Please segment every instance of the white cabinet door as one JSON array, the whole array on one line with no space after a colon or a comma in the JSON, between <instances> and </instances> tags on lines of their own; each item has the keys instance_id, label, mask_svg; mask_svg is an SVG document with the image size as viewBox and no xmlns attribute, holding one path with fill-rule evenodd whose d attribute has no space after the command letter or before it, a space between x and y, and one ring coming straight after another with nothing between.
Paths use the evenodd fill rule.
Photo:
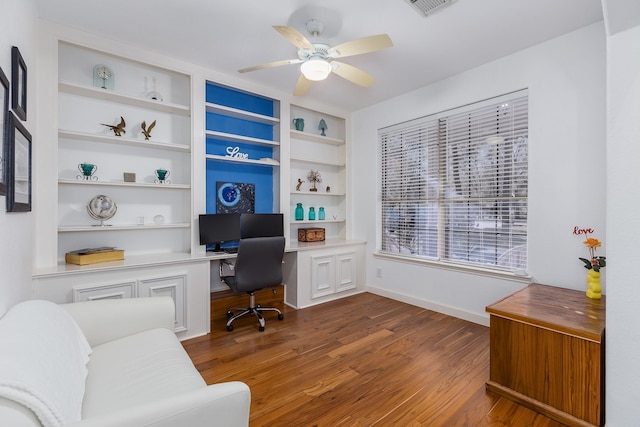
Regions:
<instances>
[{"instance_id":1,"label":"white cabinet door","mask_svg":"<svg viewBox=\"0 0 640 427\"><path fill-rule=\"evenodd\" d=\"M316 298L335 293L335 256L331 255L311 255L311 297Z\"/></svg>"},{"instance_id":2,"label":"white cabinet door","mask_svg":"<svg viewBox=\"0 0 640 427\"><path fill-rule=\"evenodd\" d=\"M335 292L341 292L356 288L357 284L357 263L356 252L341 253L335 256L336 274L336 281Z\"/></svg>"},{"instance_id":3,"label":"white cabinet door","mask_svg":"<svg viewBox=\"0 0 640 427\"><path fill-rule=\"evenodd\" d=\"M185 291L186 275L177 275L179 276L152 278L139 280L138 293L138 297L148 297L169 296L174 300L175 306L175 331L178 332L186 330L186 326Z\"/></svg>"},{"instance_id":4,"label":"white cabinet door","mask_svg":"<svg viewBox=\"0 0 640 427\"><path fill-rule=\"evenodd\" d=\"M106 299L114 299L131 298L135 297L136 281L126 281L128 282L113 283L97 285L83 285L73 286L73 302L78 302L99 300Z\"/></svg>"},{"instance_id":5,"label":"white cabinet door","mask_svg":"<svg viewBox=\"0 0 640 427\"><path fill-rule=\"evenodd\" d=\"M312 298L316 298L356 288L357 284L357 264L356 251L341 253L333 255L311 255L311 282Z\"/></svg>"}]
</instances>

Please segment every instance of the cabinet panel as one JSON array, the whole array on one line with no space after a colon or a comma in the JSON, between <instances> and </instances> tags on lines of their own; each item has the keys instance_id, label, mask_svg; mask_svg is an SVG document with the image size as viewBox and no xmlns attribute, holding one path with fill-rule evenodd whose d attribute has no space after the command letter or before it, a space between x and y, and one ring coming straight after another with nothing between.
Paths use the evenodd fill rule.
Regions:
<instances>
[{"instance_id":1,"label":"cabinet panel","mask_svg":"<svg viewBox=\"0 0 640 427\"><path fill-rule=\"evenodd\" d=\"M311 297L316 298L334 293L335 291L335 259L333 255L323 255L319 256L311 256Z\"/></svg>"},{"instance_id":2,"label":"cabinet panel","mask_svg":"<svg viewBox=\"0 0 640 427\"><path fill-rule=\"evenodd\" d=\"M364 274L364 242L350 242L328 240L324 242L290 242L291 252L286 253L283 271L283 283L285 283L285 300L287 304L299 309L352 295L363 290L365 285L362 281Z\"/></svg>"},{"instance_id":3,"label":"cabinet panel","mask_svg":"<svg viewBox=\"0 0 640 427\"><path fill-rule=\"evenodd\" d=\"M342 292L350 289L354 289L357 285L357 269L356 252L350 252L348 253L342 253L335 256L336 262L336 292Z\"/></svg>"},{"instance_id":4,"label":"cabinet panel","mask_svg":"<svg viewBox=\"0 0 640 427\"><path fill-rule=\"evenodd\" d=\"M148 279L143 279L139 281L139 288L138 295L141 297L150 297L167 296L172 298L175 303L175 332L186 330L187 327L185 314L186 310L185 305L186 275L154 278Z\"/></svg>"},{"instance_id":5,"label":"cabinet panel","mask_svg":"<svg viewBox=\"0 0 640 427\"><path fill-rule=\"evenodd\" d=\"M114 299L135 298L136 282L134 281L98 285L91 285L73 286L73 302L94 301L104 299Z\"/></svg>"}]
</instances>

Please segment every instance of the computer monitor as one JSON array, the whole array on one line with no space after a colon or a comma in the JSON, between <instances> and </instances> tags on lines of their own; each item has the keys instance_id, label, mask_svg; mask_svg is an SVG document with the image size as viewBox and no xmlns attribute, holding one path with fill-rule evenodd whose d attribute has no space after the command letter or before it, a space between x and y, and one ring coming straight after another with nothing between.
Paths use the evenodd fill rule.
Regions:
<instances>
[{"instance_id":1,"label":"computer monitor","mask_svg":"<svg viewBox=\"0 0 640 427\"><path fill-rule=\"evenodd\" d=\"M199 232L201 245L207 245L207 249L218 252L222 251L221 244L240 240L240 214L201 214L199 217Z\"/></svg>"},{"instance_id":2,"label":"computer monitor","mask_svg":"<svg viewBox=\"0 0 640 427\"><path fill-rule=\"evenodd\" d=\"M241 238L268 237L279 236L283 236L284 234L283 214L279 213L247 214L245 213L240 215L240 234Z\"/></svg>"}]
</instances>

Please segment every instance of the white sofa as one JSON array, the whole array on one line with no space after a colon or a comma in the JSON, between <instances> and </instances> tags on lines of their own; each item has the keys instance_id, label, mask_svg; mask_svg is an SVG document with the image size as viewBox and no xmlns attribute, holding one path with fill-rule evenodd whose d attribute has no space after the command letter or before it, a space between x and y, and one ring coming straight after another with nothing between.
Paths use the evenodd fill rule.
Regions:
<instances>
[{"instance_id":1,"label":"white sofa","mask_svg":"<svg viewBox=\"0 0 640 427\"><path fill-rule=\"evenodd\" d=\"M59 305L45 301L25 301L11 308L0 320L0 426L122 426L248 426L251 393L245 383L229 382L207 386L173 332L174 324L174 304L170 298L160 297L85 302Z\"/></svg>"}]
</instances>

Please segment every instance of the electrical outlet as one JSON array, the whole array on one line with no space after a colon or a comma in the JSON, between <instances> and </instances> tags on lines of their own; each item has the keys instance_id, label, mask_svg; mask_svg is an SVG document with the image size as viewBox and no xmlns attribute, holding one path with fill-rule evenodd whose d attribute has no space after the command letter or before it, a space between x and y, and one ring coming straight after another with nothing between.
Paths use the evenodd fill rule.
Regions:
<instances>
[{"instance_id":1,"label":"electrical outlet","mask_svg":"<svg viewBox=\"0 0 640 427\"><path fill-rule=\"evenodd\" d=\"M376 277L381 278L382 278L382 269L380 268L376 268Z\"/></svg>"}]
</instances>

